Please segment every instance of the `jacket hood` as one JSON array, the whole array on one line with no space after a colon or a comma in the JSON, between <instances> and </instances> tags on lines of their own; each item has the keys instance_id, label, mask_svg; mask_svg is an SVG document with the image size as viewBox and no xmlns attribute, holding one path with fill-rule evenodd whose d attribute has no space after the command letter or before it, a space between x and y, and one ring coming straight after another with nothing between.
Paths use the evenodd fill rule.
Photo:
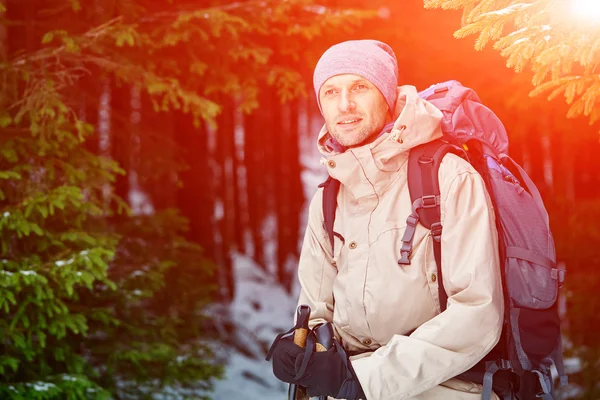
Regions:
<instances>
[{"instance_id":1,"label":"jacket hood","mask_svg":"<svg viewBox=\"0 0 600 400\"><path fill-rule=\"evenodd\" d=\"M401 148L407 150L418 145L431 141L442 136L440 125L442 117L442 112L430 103L420 98L415 87L410 85L405 85L397 88L397 98L394 113L395 121L391 132L380 135L389 138L395 134L397 138L395 141L403 145ZM318 135L318 146L319 150L323 156L328 157L340 154L339 147L337 149L328 145L328 141L332 138L324 124ZM378 139L361 147L368 146L366 147L374 148L382 141L380 136Z\"/></svg>"},{"instance_id":2,"label":"jacket hood","mask_svg":"<svg viewBox=\"0 0 600 400\"><path fill-rule=\"evenodd\" d=\"M329 145L331 137L326 126L322 128L318 137L318 147L323 157L321 162L326 165L330 176L338 180L358 198L373 192L378 193L387 187L407 160L408 152L411 148L438 138L442 137L441 124L442 112L430 103L420 98L415 87L406 85L397 88L398 94L394 114L396 119L390 132L385 132L372 142L340 152L340 147L335 148Z\"/></svg>"}]
</instances>

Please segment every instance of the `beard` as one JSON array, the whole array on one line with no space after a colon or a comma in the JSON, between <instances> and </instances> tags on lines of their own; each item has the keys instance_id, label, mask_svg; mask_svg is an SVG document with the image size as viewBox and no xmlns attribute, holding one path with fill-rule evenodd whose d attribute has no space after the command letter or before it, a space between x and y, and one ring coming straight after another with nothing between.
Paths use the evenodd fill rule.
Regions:
<instances>
[{"instance_id":1,"label":"beard","mask_svg":"<svg viewBox=\"0 0 600 400\"><path fill-rule=\"evenodd\" d=\"M327 128L331 136L341 145L349 148L352 147L356 147L368 143L377 137L378 132L377 127L363 120L353 129L348 129L348 130L341 128L338 124L328 125Z\"/></svg>"}]
</instances>

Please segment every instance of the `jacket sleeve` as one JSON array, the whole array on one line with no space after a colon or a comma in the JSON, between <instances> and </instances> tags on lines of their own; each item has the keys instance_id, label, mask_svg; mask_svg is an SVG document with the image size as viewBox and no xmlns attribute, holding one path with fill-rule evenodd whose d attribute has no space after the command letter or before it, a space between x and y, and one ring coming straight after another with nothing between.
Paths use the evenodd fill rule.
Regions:
<instances>
[{"instance_id":1,"label":"jacket sleeve","mask_svg":"<svg viewBox=\"0 0 600 400\"><path fill-rule=\"evenodd\" d=\"M408 399L454 377L470 368L489 352L498 341L501 333L503 316L503 303L499 259L497 247L498 241L492 205L481 176L468 164L452 154L444 158L439 171L441 197L442 247L442 269L444 286L449 297L446 310L419 327L410 336L394 335L390 341L367 357L352 360L352 364L368 399Z\"/></svg>"},{"instance_id":2,"label":"jacket sleeve","mask_svg":"<svg viewBox=\"0 0 600 400\"><path fill-rule=\"evenodd\" d=\"M333 283L337 274L337 270L334 264L331 247L323 226L322 195L322 189L319 189L311 201L309 208L308 221L300 256L298 274L301 289L298 304L305 304L311 307L311 314L309 322L310 329L321 322L333 322L333 309L334 305L333 294Z\"/></svg>"}]
</instances>

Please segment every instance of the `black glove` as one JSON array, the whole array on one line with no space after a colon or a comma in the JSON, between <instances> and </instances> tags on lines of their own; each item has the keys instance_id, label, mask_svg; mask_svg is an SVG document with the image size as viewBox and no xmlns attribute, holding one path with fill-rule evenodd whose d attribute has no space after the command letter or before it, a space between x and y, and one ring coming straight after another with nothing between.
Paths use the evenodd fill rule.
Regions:
<instances>
[{"instance_id":1,"label":"black glove","mask_svg":"<svg viewBox=\"0 0 600 400\"><path fill-rule=\"evenodd\" d=\"M307 390L307 394L312 397L317 396L329 396L339 399L353 400L366 399L366 397L359 382L345 353L339 344L324 352L312 352L306 355L309 359L306 363L305 358L305 354L297 355L295 371L299 372L305 367L301 377L294 382L299 385L304 386Z\"/></svg>"},{"instance_id":2,"label":"black glove","mask_svg":"<svg viewBox=\"0 0 600 400\"><path fill-rule=\"evenodd\" d=\"M268 358L273 358L272 367L274 375L280 380L287 383L295 383L294 378L296 375L295 365L298 355L304 354L305 349L295 344L291 338L284 338L276 341L270 351Z\"/></svg>"}]
</instances>

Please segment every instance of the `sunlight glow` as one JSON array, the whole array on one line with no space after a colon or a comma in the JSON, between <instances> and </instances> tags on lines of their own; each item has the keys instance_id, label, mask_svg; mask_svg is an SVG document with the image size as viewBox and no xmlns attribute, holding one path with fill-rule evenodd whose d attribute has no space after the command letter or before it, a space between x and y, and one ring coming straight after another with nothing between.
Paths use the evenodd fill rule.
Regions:
<instances>
[{"instance_id":1,"label":"sunlight glow","mask_svg":"<svg viewBox=\"0 0 600 400\"><path fill-rule=\"evenodd\" d=\"M571 11L574 16L578 18L587 20L591 22L596 22L600 23L600 0L571 0Z\"/></svg>"}]
</instances>

